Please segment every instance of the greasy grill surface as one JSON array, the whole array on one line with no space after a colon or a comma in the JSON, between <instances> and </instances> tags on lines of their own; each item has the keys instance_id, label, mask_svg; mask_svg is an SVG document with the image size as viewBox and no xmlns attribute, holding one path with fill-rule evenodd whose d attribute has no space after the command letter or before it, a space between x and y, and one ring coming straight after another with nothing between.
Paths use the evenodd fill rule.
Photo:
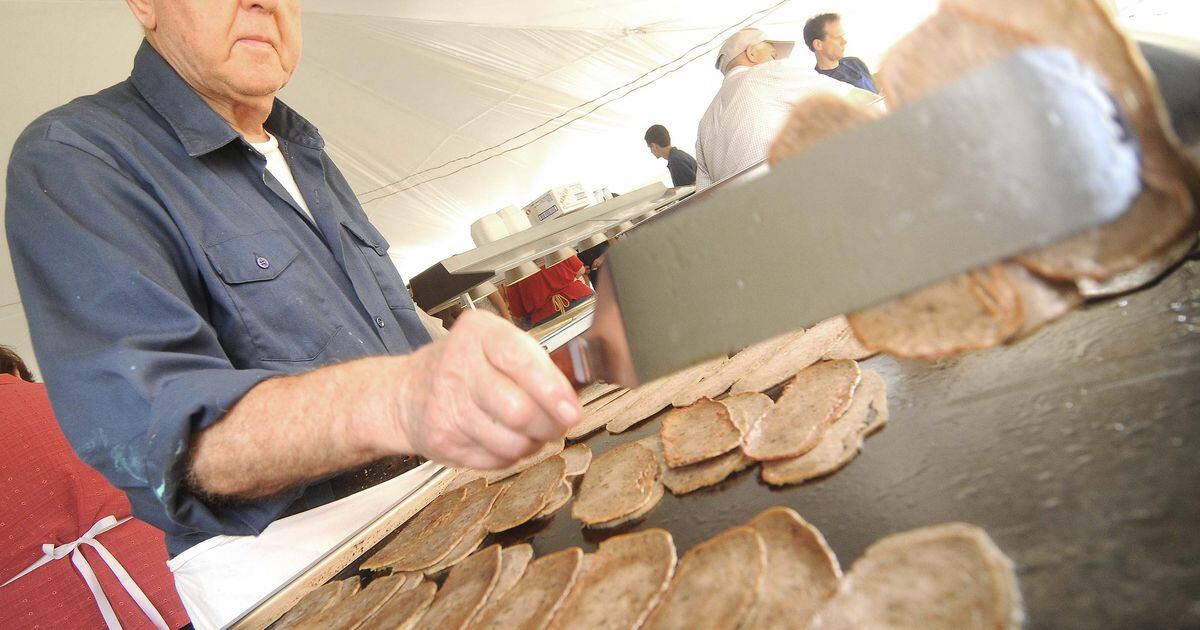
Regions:
<instances>
[{"instance_id":1,"label":"greasy grill surface","mask_svg":"<svg viewBox=\"0 0 1200 630\"><path fill-rule=\"evenodd\" d=\"M593 553L599 541L616 534L658 527L671 531L679 553L775 505L790 506L822 532L844 566L850 566L872 542L893 533L940 522L963 521L981 526L1016 564L1030 628L1083 627L1200 627L1200 489L1200 263L1194 257L1155 285L1131 295L1090 304L1014 346L972 353L958 360L929 363L880 356L862 362L862 367L880 372L888 382L891 420L885 429L866 441L863 454L830 478L773 490L759 480L756 466L714 487L678 497L669 494L641 521L610 531L584 530L564 506L552 519L489 538L484 544L531 541L536 558L574 545ZM657 417L618 436L602 431L586 440L596 454L659 431ZM354 575L354 564L338 577Z\"/></svg>"},{"instance_id":2,"label":"greasy grill surface","mask_svg":"<svg viewBox=\"0 0 1200 630\"><path fill-rule=\"evenodd\" d=\"M575 545L594 552L598 541L619 532L661 527L672 532L680 553L773 505L791 506L820 530L847 567L874 541L888 534L938 522L963 521L982 526L1016 564L1031 628L1200 626L1200 491L1200 327L1200 262L1191 261L1154 286L1132 295L1091 304L1014 346L973 353L959 360L931 363L877 357L863 362L863 368L879 371L889 383L890 425L866 441L863 455L827 479L774 490L759 482L757 466L715 487L678 497L669 494L644 520L613 532L584 531L564 510L540 527L515 530L503 539L504 544L531 538L537 556ZM657 418L619 436L600 432L587 441L596 453L658 431Z\"/></svg>"}]
</instances>

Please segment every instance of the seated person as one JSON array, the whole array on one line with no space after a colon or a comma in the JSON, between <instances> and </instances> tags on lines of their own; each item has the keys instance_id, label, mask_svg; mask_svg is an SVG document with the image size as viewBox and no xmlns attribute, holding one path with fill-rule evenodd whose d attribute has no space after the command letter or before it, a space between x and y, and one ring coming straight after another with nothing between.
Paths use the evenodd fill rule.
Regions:
<instances>
[{"instance_id":1,"label":"seated person","mask_svg":"<svg viewBox=\"0 0 1200 630\"><path fill-rule=\"evenodd\" d=\"M511 285L505 287L505 294L512 320L526 329L532 328L558 314L563 313L594 293L580 278L588 272L577 255L565 260Z\"/></svg>"}]
</instances>

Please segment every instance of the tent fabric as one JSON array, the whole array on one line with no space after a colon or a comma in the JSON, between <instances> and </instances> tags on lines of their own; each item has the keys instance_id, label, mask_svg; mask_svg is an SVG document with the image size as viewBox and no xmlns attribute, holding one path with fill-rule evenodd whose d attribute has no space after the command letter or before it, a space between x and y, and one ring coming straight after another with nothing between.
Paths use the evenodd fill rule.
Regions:
<instances>
[{"instance_id":1,"label":"tent fabric","mask_svg":"<svg viewBox=\"0 0 1200 630\"><path fill-rule=\"evenodd\" d=\"M461 4L429 0L304 0L304 59L282 97L321 129L331 153L391 246L390 255L406 278L448 256L471 248L470 223L511 203L521 207L552 187L580 181L588 191L606 187L617 193L669 178L664 161L653 159L641 138L647 126L660 122L670 130L675 145L693 153L697 123L722 80L713 66L716 51L727 34L752 23L772 37L800 40L804 21L814 13L841 12L850 42L847 51L875 68L886 49L936 7L936 0L757 0L753 2L593 0L477 0ZM93 92L127 77L141 33L123 0L0 0L0 32L7 54L0 58L0 78L7 94L0 124L0 166L5 166L15 137L35 116L80 94ZM29 358L28 337L5 244L0 247L0 343L14 344ZM1197 13L1195 0L1116 0L1127 19L1149 16L1157 27L1184 24ZM799 42L794 56L810 55Z\"/></svg>"}]
</instances>

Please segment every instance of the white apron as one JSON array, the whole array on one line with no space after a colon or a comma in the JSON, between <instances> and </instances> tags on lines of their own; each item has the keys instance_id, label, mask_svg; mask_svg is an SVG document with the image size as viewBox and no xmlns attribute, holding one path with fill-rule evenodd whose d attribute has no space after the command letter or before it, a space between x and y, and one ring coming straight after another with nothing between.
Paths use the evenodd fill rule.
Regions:
<instances>
[{"instance_id":1,"label":"white apron","mask_svg":"<svg viewBox=\"0 0 1200 630\"><path fill-rule=\"evenodd\" d=\"M427 461L417 468L385 482L334 502L273 522L259 536L218 536L196 545L168 562L182 601L195 627L204 630L226 627L257 605L280 587L296 579L315 562L339 547L343 542L386 513L413 490L432 478L442 468Z\"/></svg>"}]
</instances>

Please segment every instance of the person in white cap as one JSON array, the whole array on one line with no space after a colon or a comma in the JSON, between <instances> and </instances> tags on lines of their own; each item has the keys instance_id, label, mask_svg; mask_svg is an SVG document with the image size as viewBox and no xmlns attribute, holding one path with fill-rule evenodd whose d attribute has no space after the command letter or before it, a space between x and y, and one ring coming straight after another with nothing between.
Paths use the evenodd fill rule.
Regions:
<instances>
[{"instance_id":1,"label":"person in white cap","mask_svg":"<svg viewBox=\"0 0 1200 630\"><path fill-rule=\"evenodd\" d=\"M726 77L699 124L696 147L697 185L700 190L765 160L772 140L786 118L793 103L818 90L825 90L844 95L853 90L851 86L786 61L795 45L794 41L769 40L759 28L745 28L730 36L721 47L715 66Z\"/></svg>"}]
</instances>

